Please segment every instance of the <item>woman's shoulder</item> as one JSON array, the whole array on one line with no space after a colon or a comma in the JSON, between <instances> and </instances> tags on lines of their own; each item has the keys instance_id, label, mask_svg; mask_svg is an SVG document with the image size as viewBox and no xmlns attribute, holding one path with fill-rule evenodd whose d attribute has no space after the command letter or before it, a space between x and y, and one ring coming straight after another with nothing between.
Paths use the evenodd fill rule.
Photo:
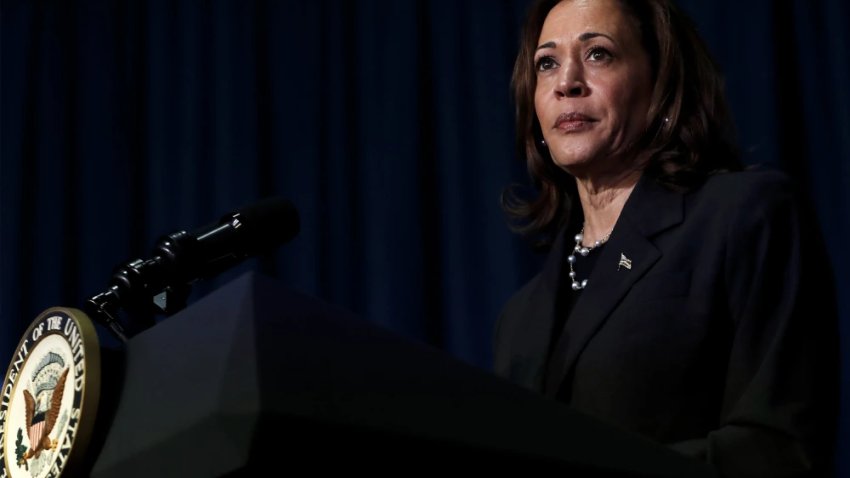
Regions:
<instances>
[{"instance_id":1,"label":"woman's shoulder","mask_svg":"<svg viewBox=\"0 0 850 478\"><path fill-rule=\"evenodd\" d=\"M792 194L794 182L788 174L780 170L759 166L739 171L725 172L709 176L702 188L707 192L717 194L729 194L736 193L736 195L761 194L777 194L781 195Z\"/></svg>"},{"instance_id":2,"label":"woman's shoulder","mask_svg":"<svg viewBox=\"0 0 850 478\"><path fill-rule=\"evenodd\" d=\"M754 167L741 171L727 172L711 175L699 189L695 192L695 196L711 203L718 207L728 207L753 212L758 210L773 209L777 207L784 208L796 203L799 197L795 181L785 172L765 167Z\"/></svg>"},{"instance_id":3,"label":"woman's shoulder","mask_svg":"<svg viewBox=\"0 0 850 478\"><path fill-rule=\"evenodd\" d=\"M541 280L542 272L539 272L529 280L523 284L520 288L513 292L509 298L504 304L500 315L505 316L510 316L515 315L518 311L526 309L528 306L528 301L531 299Z\"/></svg>"},{"instance_id":4,"label":"woman's shoulder","mask_svg":"<svg viewBox=\"0 0 850 478\"><path fill-rule=\"evenodd\" d=\"M709 225L717 231L725 231L725 236L735 243L735 247L746 247L770 237L780 237L785 241L802 241L808 243L819 240L819 226L813 205L798 181L788 174L778 170L761 167L735 172L717 174L709 178L693 197L690 210L693 218Z\"/></svg>"}]
</instances>

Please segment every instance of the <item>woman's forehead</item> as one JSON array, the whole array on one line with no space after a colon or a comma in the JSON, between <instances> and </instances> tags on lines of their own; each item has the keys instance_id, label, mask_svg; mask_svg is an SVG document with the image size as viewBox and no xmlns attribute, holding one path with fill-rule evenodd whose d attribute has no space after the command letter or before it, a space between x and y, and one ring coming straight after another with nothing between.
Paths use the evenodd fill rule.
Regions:
<instances>
[{"instance_id":1,"label":"woman's forehead","mask_svg":"<svg viewBox=\"0 0 850 478\"><path fill-rule=\"evenodd\" d=\"M564 0L555 5L546 17L539 37L538 46L548 42L559 44L565 42L582 41L587 38L588 34L601 34L608 37L616 42L628 42L639 38L639 33L633 20L624 10L618 0Z\"/></svg>"}]
</instances>

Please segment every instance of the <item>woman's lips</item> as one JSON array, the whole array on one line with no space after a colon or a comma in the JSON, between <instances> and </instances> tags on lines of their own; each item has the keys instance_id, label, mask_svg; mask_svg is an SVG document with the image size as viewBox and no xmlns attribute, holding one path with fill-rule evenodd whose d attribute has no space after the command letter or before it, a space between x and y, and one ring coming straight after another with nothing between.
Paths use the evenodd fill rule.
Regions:
<instances>
[{"instance_id":1,"label":"woman's lips","mask_svg":"<svg viewBox=\"0 0 850 478\"><path fill-rule=\"evenodd\" d=\"M579 131L591 127L596 121L595 119L581 113L573 112L568 113L563 113L559 115L554 125L554 128L566 132Z\"/></svg>"}]
</instances>

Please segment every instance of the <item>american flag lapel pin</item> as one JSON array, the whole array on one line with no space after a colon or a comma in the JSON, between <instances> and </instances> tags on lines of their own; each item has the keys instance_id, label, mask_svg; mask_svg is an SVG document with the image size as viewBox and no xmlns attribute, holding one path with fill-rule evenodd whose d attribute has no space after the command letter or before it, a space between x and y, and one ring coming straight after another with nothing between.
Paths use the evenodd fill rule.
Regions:
<instances>
[{"instance_id":1,"label":"american flag lapel pin","mask_svg":"<svg viewBox=\"0 0 850 478\"><path fill-rule=\"evenodd\" d=\"M617 270L619 271L623 267L631 271L632 263L631 259L627 258L624 253L621 252L620 260L619 261Z\"/></svg>"}]
</instances>

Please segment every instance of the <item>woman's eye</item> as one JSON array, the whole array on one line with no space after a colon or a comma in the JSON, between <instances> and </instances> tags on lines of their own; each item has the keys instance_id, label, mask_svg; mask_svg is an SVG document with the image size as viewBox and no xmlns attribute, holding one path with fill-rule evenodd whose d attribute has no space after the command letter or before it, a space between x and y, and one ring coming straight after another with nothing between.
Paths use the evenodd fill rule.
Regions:
<instances>
[{"instance_id":1,"label":"woman's eye","mask_svg":"<svg viewBox=\"0 0 850 478\"><path fill-rule=\"evenodd\" d=\"M610 60L612 57L611 53L607 49L600 47L594 47L588 51L587 56L587 60L598 62L602 62Z\"/></svg>"},{"instance_id":2,"label":"woman's eye","mask_svg":"<svg viewBox=\"0 0 850 478\"><path fill-rule=\"evenodd\" d=\"M555 68L557 64L553 58L549 56L539 58L536 63L536 67L537 71L544 71L549 70Z\"/></svg>"}]
</instances>

